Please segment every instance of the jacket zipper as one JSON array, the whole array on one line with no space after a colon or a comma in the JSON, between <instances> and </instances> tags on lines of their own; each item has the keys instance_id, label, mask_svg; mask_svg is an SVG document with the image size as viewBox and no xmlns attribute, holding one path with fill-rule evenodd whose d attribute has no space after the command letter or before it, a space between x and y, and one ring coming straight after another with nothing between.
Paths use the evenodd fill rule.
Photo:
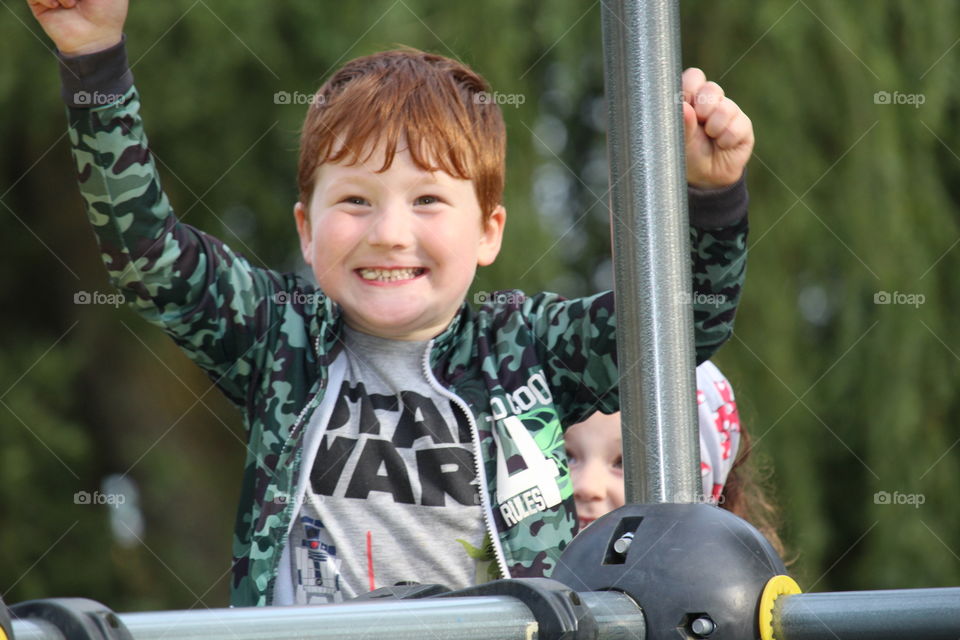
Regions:
<instances>
[{"instance_id":1,"label":"jacket zipper","mask_svg":"<svg viewBox=\"0 0 960 640\"><path fill-rule=\"evenodd\" d=\"M270 606L275 590L275 585L279 570L279 561L288 542L288 532L286 530L280 540L277 550L277 561L271 569L270 578L264 593L266 607ZM290 438L295 437L307 413L318 406L317 400L326 391L326 387L322 387L305 406L301 411L290 432ZM295 502L288 494L288 502L284 512L291 510L290 517L285 520L285 530L289 529L290 520L294 517L293 509L297 506L290 503ZM302 456L302 448L296 453L295 464ZM294 481L293 492L298 490L296 477ZM316 347L319 351L319 335L316 342ZM293 465L298 468L298 464Z\"/></svg>"},{"instance_id":2,"label":"jacket zipper","mask_svg":"<svg viewBox=\"0 0 960 640\"><path fill-rule=\"evenodd\" d=\"M490 537L496 561L501 573L504 578L511 578L500 542L498 533L495 528L486 478L482 462L482 454L480 448L478 428L472 412L463 400L457 395L440 384L434 375L429 362L434 340L430 340L424 352L422 363L424 374L430 384L436 391L456 404L465 414L471 429L474 451L474 464L478 480L481 503L481 508L487 533Z\"/></svg>"}]
</instances>

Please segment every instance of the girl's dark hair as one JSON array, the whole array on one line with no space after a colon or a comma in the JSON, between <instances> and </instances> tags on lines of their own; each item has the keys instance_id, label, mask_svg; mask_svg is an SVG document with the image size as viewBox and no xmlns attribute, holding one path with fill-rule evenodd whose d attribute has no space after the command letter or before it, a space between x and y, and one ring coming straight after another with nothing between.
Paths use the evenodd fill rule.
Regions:
<instances>
[{"instance_id":1,"label":"girl's dark hair","mask_svg":"<svg viewBox=\"0 0 960 640\"><path fill-rule=\"evenodd\" d=\"M780 556L786 562L784 545L777 530L782 526L778 510L768 495L767 483L772 473L767 467L756 460L749 460L752 449L750 437L741 422L739 452L725 483L720 502L720 506L749 522L764 535Z\"/></svg>"}]
</instances>

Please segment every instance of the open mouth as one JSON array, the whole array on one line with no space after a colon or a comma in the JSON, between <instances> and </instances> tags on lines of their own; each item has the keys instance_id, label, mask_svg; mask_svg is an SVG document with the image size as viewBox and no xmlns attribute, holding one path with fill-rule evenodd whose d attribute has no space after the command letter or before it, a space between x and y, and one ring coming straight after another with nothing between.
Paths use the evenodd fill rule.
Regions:
<instances>
[{"instance_id":1,"label":"open mouth","mask_svg":"<svg viewBox=\"0 0 960 640\"><path fill-rule=\"evenodd\" d=\"M363 279L368 281L385 282L393 282L414 279L426 273L427 269L416 267L406 267L402 268L362 268L356 269L356 273Z\"/></svg>"},{"instance_id":2,"label":"open mouth","mask_svg":"<svg viewBox=\"0 0 960 640\"><path fill-rule=\"evenodd\" d=\"M580 517L582 518L578 518L579 522L579 529L582 530L590 524L595 521L595 518L584 518Z\"/></svg>"}]
</instances>

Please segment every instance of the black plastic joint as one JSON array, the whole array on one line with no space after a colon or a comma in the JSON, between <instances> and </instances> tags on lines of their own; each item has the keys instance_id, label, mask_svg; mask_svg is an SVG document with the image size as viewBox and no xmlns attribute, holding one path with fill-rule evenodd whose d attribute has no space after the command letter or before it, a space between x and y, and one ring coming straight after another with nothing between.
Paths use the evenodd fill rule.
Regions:
<instances>
[{"instance_id":1,"label":"black plastic joint","mask_svg":"<svg viewBox=\"0 0 960 640\"><path fill-rule=\"evenodd\" d=\"M650 640L740 640L760 637L759 610L762 593L772 577L787 573L783 563L770 543L751 525L728 511L706 504L653 504L649 505L627 505L605 515L581 532L563 551L551 578L582 592L614 590L626 593L642 608L645 621L645 639Z\"/></svg>"},{"instance_id":2,"label":"black plastic joint","mask_svg":"<svg viewBox=\"0 0 960 640\"><path fill-rule=\"evenodd\" d=\"M538 624L538 639L543 640L597 640L599 631L596 620L589 609L582 601L578 593L565 584L546 578L519 578L498 580L443 594L433 597L465 597L498 595L516 598L529 608Z\"/></svg>"},{"instance_id":3,"label":"black plastic joint","mask_svg":"<svg viewBox=\"0 0 960 640\"><path fill-rule=\"evenodd\" d=\"M66 640L133 640L133 636L114 612L99 602L82 598L54 598L28 601L11 606L9 610L14 618L23 620L40 619L53 625L61 632Z\"/></svg>"}]
</instances>

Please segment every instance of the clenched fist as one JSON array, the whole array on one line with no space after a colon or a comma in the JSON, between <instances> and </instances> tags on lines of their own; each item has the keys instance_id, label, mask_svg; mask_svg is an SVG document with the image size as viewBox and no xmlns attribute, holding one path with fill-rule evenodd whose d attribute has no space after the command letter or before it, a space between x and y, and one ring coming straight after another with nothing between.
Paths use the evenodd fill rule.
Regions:
<instances>
[{"instance_id":1,"label":"clenched fist","mask_svg":"<svg viewBox=\"0 0 960 640\"><path fill-rule=\"evenodd\" d=\"M689 68L682 74L682 86L687 180L693 187L708 188L717 188L731 185L740 178L751 155L754 144L754 135L751 121L735 102L725 96L722 88L714 82L708 82L703 71L697 68Z\"/></svg>"},{"instance_id":2,"label":"clenched fist","mask_svg":"<svg viewBox=\"0 0 960 640\"><path fill-rule=\"evenodd\" d=\"M128 0L27 0L29 7L44 30L62 54L69 56L83 55L106 49L120 42L122 38L123 27L128 8Z\"/></svg>"}]
</instances>

